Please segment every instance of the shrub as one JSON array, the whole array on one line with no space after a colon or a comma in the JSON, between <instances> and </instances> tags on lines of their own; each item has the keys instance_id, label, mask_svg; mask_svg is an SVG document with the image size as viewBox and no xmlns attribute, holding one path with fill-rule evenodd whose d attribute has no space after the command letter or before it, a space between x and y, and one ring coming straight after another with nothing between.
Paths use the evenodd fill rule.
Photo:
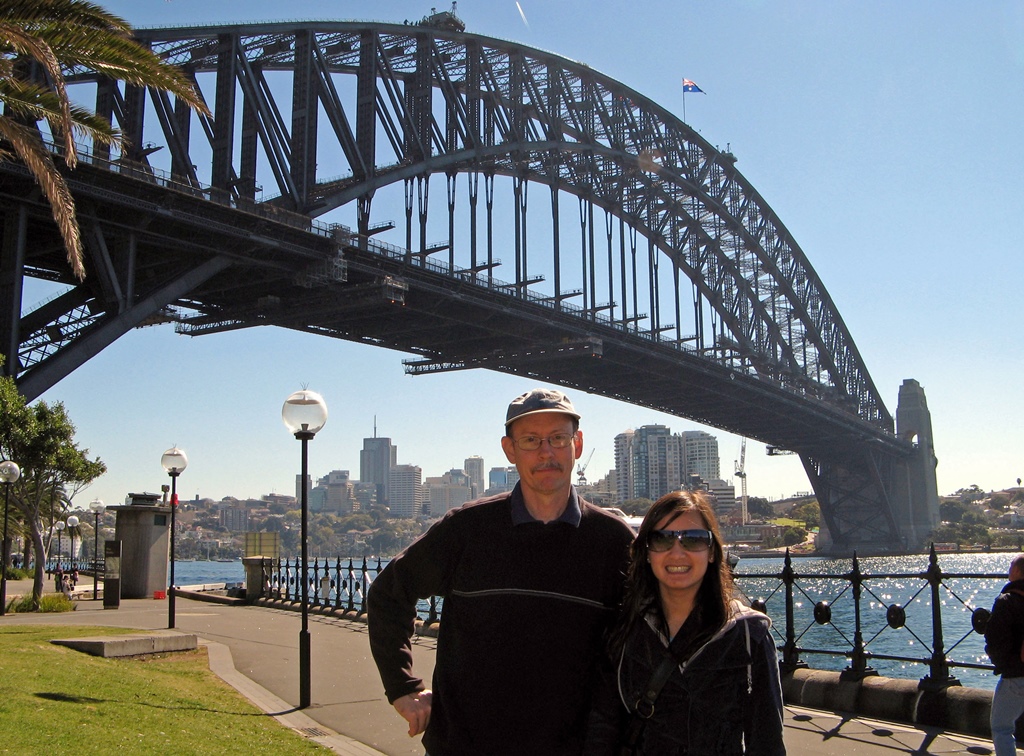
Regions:
<instances>
[{"instance_id":1,"label":"shrub","mask_svg":"<svg viewBox=\"0 0 1024 756\"><path fill-rule=\"evenodd\" d=\"M56 613L76 610L73 602L62 594L43 594L38 609L34 605L33 596L29 594L24 596L11 599L6 608L8 613L25 613L37 611L41 613Z\"/></svg>"}]
</instances>

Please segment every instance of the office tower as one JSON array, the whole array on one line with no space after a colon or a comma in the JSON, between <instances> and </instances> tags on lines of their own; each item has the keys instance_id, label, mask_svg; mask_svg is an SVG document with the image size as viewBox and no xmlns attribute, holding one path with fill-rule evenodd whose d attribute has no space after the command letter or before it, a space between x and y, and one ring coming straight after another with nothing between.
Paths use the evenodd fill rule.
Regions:
<instances>
[{"instance_id":1,"label":"office tower","mask_svg":"<svg viewBox=\"0 0 1024 756\"><path fill-rule=\"evenodd\" d=\"M295 497L297 504L302 501L302 474L296 474L295 479ZM312 476L306 475L305 486L307 497L312 489Z\"/></svg>"},{"instance_id":2,"label":"office tower","mask_svg":"<svg viewBox=\"0 0 1024 756\"><path fill-rule=\"evenodd\" d=\"M319 481L319 487L323 487L326 491L324 510L339 514L351 514L353 510L352 483L348 470L334 470Z\"/></svg>"},{"instance_id":3,"label":"office tower","mask_svg":"<svg viewBox=\"0 0 1024 756\"><path fill-rule=\"evenodd\" d=\"M632 498L631 490L632 470L630 449L634 431L631 429L617 435L614 440L615 488L615 501L621 503Z\"/></svg>"},{"instance_id":4,"label":"office tower","mask_svg":"<svg viewBox=\"0 0 1024 756\"><path fill-rule=\"evenodd\" d=\"M360 481L364 483L372 483L377 485L376 499L378 503L386 504L389 497L389 472L397 463L397 447L391 444L391 438L376 437L376 425L374 431L375 435L371 438L364 438L363 448L360 453Z\"/></svg>"},{"instance_id":5,"label":"office tower","mask_svg":"<svg viewBox=\"0 0 1024 756\"><path fill-rule=\"evenodd\" d=\"M394 465L390 471L388 489L390 514L390 518L415 518L422 515L423 488L421 483L422 477L422 471L420 467L412 465Z\"/></svg>"},{"instance_id":6,"label":"office tower","mask_svg":"<svg viewBox=\"0 0 1024 756\"><path fill-rule=\"evenodd\" d=\"M464 469L469 477L472 498L477 498L483 495L485 489L484 472L484 458L475 455L468 458L464 461Z\"/></svg>"},{"instance_id":7,"label":"office tower","mask_svg":"<svg viewBox=\"0 0 1024 756\"><path fill-rule=\"evenodd\" d=\"M457 471L453 470L441 476L427 478L424 486L428 492L430 508L429 513L431 517L439 517L443 515L449 510L465 503L471 499L472 490L470 484L469 477L461 470Z\"/></svg>"},{"instance_id":8,"label":"office tower","mask_svg":"<svg viewBox=\"0 0 1024 756\"><path fill-rule=\"evenodd\" d=\"M637 429L634 433L631 445L632 468L633 474L631 498L644 498L655 500L668 491L668 467L667 463L668 441L671 436L671 430L665 425L648 425Z\"/></svg>"},{"instance_id":9,"label":"office tower","mask_svg":"<svg viewBox=\"0 0 1024 756\"><path fill-rule=\"evenodd\" d=\"M713 508L717 517L722 521L727 517L737 514L737 504L735 494L735 488L732 483L717 479L707 480L707 487L708 491L713 497Z\"/></svg>"},{"instance_id":10,"label":"office tower","mask_svg":"<svg viewBox=\"0 0 1024 756\"><path fill-rule=\"evenodd\" d=\"M486 492L488 495L511 491L519 480L518 470L513 466L507 467L494 467L489 471L488 480L488 488Z\"/></svg>"}]
</instances>

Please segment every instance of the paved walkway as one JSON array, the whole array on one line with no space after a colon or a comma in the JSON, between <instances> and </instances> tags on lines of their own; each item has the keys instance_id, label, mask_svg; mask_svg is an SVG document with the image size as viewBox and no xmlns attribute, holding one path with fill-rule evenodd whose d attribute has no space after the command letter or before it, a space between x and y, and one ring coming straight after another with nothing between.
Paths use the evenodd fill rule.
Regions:
<instances>
[{"instance_id":1,"label":"paved walkway","mask_svg":"<svg viewBox=\"0 0 1024 756\"><path fill-rule=\"evenodd\" d=\"M339 753L351 756L423 756L419 740L407 737L405 723L386 701L369 649L364 623L310 614L312 670L311 683L313 706L301 712L295 709L298 699L298 640L300 613L287 610L202 602L176 597L176 630L197 634L207 646L213 671L263 709L294 729ZM876 756L883 754L992 754L990 742L946 732L786 706L785 737L788 753L797 756ZM167 628L168 601L147 599L123 600L117 610L104 610L102 600L92 601L91 579L78 588L77 612L60 614L9 614L0 618L0 627L17 624L94 625L144 629ZM428 679L433 665L435 645L431 638L418 639L412 652L419 672ZM32 590L27 580L8 583L8 597Z\"/></svg>"}]
</instances>

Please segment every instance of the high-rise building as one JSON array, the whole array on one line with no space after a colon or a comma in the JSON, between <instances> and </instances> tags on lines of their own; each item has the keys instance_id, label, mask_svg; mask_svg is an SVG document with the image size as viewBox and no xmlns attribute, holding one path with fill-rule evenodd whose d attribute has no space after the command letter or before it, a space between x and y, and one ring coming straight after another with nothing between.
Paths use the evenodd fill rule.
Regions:
<instances>
[{"instance_id":1,"label":"high-rise building","mask_svg":"<svg viewBox=\"0 0 1024 756\"><path fill-rule=\"evenodd\" d=\"M469 477L472 498L477 498L483 495L485 489L484 470L484 459L479 456L475 455L468 458L464 461L464 469Z\"/></svg>"},{"instance_id":2,"label":"high-rise building","mask_svg":"<svg viewBox=\"0 0 1024 756\"><path fill-rule=\"evenodd\" d=\"M669 428L663 425L649 425L618 434L615 439L615 500L620 503L633 498L644 498L655 500L672 491L687 488L696 476L704 481L720 479L717 438L703 431L687 431L680 434L672 434Z\"/></svg>"},{"instance_id":3,"label":"high-rise building","mask_svg":"<svg viewBox=\"0 0 1024 756\"><path fill-rule=\"evenodd\" d=\"M422 515L423 492L422 487L422 471L420 467L412 465L396 465L391 468L388 485L390 517L395 518L415 518Z\"/></svg>"},{"instance_id":4,"label":"high-rise building","mask_svg":"<svg viewBox=\"0 0 1024 756\"><path fill-rule=\"evenodd\" d=\"M615 488L615 498L618 503L631 499L632 461L630 449L634 431L631 429L617 435L614 440Z\"/></svg>"},{"instance_id":5,"label":"high-rise building","mask_svg":"<svg viewBox=\"0 0 1024 756\"><path fill-rule=\"evenodd\" d=\"M494 467L489 470L487 495L511 491L519 480L519 474L517 469L513 466L506 467Z\"/></svg>"},{"instance_id":6,"label":"high-rise building","mask_svg":"<svg viewBox=\"0 0 1024 756\"><path fill-rule=\"evenodd\" d=\"M668 491L668 442L671 435L670 429L663 425L648 425L637 429L634 433L631 445L631 453L633 477L631 498L644 498L655 500Z\"/></svg>"},{"instance_id":7,"label":"high-rise building","mask_svg":"<svg viewBox=\"0 0 1024 756\"><path fill-rule=\"evenodd\" d=\"M363 448L360 453L360 481L364 483L372 483L377 485L377 498L378 503L386 503L390 497L388 488L390 471L397 463L397 447L392 444L390 438L379 437L375 435L371 438L363 438ZM374 431L376 435L376 425Z\"/></svg>"},{"instance_id":8,"label":"high-rise building","mask_svg":"<svg viewBox=\"0 0 1024 756\"><path fill-rule=\"evenodd\" d=\"M686 470L688 474L696 473L705 481L721 479L718 442L717 438L703 431L684 431L682 435L685 446Z\"/></svg>"}]
</instances>

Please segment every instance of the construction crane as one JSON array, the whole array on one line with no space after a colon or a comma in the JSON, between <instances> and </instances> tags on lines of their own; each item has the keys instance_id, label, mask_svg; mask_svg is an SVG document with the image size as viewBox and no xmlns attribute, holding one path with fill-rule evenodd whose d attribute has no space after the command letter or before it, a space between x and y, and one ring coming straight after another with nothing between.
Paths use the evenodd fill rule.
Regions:
<instances>
[{"instance_id":1,"label":"construction crane","mask_svg":"<svg viewBox=\"0 0 1024 756\"><path fill-rule=\"evenodd\" d=\"M748 501L747 478L745 470L745 460L746 438L743 438L741 442L740 458L738 462L734 462L735 466L735 474L741 481L741 520L743 525L748 524Z\"/></svg>"},{"instance_id":2,"label":"construction crane","mask_svg":"<svg viewBox=\"0 0 1024 756\"><path fill-rule=\"evenodd\" d=\"M577 485L580 487L587 485L587 480L585 476L585 472L596 449L592 449L585 462L579 465L577 469L578 478Z\"/></svg>"}]
</instances>

